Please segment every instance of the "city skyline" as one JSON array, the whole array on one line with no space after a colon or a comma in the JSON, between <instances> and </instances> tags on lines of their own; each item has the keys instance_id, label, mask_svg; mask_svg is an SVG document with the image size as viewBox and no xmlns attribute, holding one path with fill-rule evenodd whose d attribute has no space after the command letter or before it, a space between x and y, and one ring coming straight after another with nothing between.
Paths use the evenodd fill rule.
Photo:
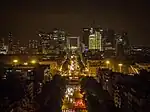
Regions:
<instances>
[{"instance_id":1,"label":"city skyline","mask_svg":"<svg viewBox=\"0 0 150 112\"><path fill-rule=\"evenodd\" d=\"M112 2L102 1L101 2L96 0L89 2L91 1L84 2L86 1L78 2L80 1L71 2L66 0L66 2L50 1L52 2L48 1L37 2L33 1L29 3L25 2L10 2L12 1L6 2L6 1L1 3L1 9L0 7L1 16L2 16L0 20L1 25L0 29L0 36L3 37L7 37L8 33L8 32L12 32L15 37L20 40L27 41L26 39L37 39L36 33L38 33L36 31L43 29L47 32L54 28L61 28L76 36L80 36L83 27L89 27L95 23L95 25L100 25L105 28L110 28L118 31L123 29L128 32L129 36L129 40L130 40L132 45L133 44L140 45L138 44L148 45L149 43L149 38L148 38L150 35L148 26L149 20L148 10L149 8L149 4L144 1L138 2L131 2L125 1L127 2L116 1Z\"/></svg>"}]
</instances>

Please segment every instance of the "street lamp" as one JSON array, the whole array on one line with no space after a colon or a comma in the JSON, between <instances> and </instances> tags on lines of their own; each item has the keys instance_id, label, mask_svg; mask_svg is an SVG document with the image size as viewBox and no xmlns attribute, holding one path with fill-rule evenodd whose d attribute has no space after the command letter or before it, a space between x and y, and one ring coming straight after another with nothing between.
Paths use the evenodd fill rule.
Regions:
<instances>
[{"instance_id":1,"label":"street lamp","mask_svg":"<svg viewBox=\"0 0 150 112\"><path fill-rule=\"evenodd\" d=\"M17 59L14 59L13 62L15 65L19 62Z\"/></svg>"},{"instance_id":2,"label":"street lamp","mask_svg":"<svg viewBox=\"0 0 150 112\"><path fill-rule=\"evenodd\" d=\"M31 63L34 64L36 63L36 60L31 60Z\"/></svg>"},{"instance_id":3,"label":"street lamp","mask_svg":"<svg viewBox=\"0 0 150 112\"><path fill-rule=\"evenodd\" d=\"M15 59L14 58L13 63L18 63L18 61L19 60Z\"/></svg>"},{"instance_id":4,"label":"street lamp","mask_svg":"<svg viewBox=\"0 0 150 112\"><path fill-rule=\"evenodd\" d=\"M123 64L119 63L121 64L118 64L119 68L119 71L122 72L122 68Z\"/></svg>"},{"instance_id":5,"label":"street lamp","mask_svg":"<svg viewBox=\"0 0 150 112\"><path fill-rule=\"evenodd\" d=\"M110 61L108 59L106 62L107 68L109 68Z\"/></svg>"}]
</instances>

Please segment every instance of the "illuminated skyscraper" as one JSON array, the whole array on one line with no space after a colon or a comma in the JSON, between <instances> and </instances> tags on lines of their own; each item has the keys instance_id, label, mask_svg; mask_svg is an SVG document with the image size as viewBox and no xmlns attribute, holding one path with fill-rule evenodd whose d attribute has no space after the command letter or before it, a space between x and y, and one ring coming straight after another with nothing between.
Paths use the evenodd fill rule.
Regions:
<instances>
[{"instance_id":1,"label":"illuminated skyscraper","mask_svg":"<svg viewBox=\"0 0 150 112\"><path fill-rule=\"evenodd\" d=\"M41 37L40 41L42 49L42 53L45 54L55 53L59 53L60 51L64 51L64 50L66 46L66 33L64 31L55 29L56 30L54 30L50 33L39 33L40 39Z\"/></svg>"},{"instance_id":2,"label":"illuminated skyscraper","mask_svg":"<svg viewBox=\"0 0 150 112\"><path fill-rule=\"evenodd\" d=\"M1 38L0 41L0 54L7 54L8 50L8 48L5 44L4 38Z\"/></svg>"},{"instance_id":3,"label":"illuminated skyscraper","mask_svg":"<svg viewBox=\"0 0 150 112\"><path fill-rule=\"evenodd\" d=\"M102 44L102 35L99 33L101 32L95 31L94 34L89 35L89 49L94 50L96 50L103 51Z\"/></svg>"},{"instance_id":4,"label":"illuminated skyscraper","mask_svg":"<svg viewBox=\"0 0 150 112\"><path fill-rule=\"evenodd\" d=\"M29 50L28 52L31 54L38 54L38 41L36 40L29 40L29 48L28 46Z\"/></svg>"}]
</instances>

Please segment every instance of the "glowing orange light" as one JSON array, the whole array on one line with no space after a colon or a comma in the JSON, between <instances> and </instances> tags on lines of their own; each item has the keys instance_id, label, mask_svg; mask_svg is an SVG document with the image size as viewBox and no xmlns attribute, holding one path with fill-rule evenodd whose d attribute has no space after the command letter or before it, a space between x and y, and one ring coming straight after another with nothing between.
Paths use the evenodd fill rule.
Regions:
<instances>
[{"instance_id":1,"label":"glowing orange light","mask_svg":"<svg viewBox=\"0 0 150 112\"><path fill-rule=\"evenodd\" d=\"M75 108L85 108L85 102L84 104L82 99L79 100L78 99L75 103Z\"/></svg>"}]
</instances>

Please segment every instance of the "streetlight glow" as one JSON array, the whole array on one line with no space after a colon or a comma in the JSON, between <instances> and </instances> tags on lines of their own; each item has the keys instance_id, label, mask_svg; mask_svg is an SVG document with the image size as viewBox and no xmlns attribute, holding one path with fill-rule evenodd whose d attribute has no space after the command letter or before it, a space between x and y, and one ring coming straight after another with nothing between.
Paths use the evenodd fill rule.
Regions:
<instances>
[{"instance_id":1,"label":"streetlight glow","mask_svg":"<svg viewBox=\"0 0 150 112\"><path fill-rule=\"evenodd\" d=\"M124 65L120 63L120 64L117 65L120 66L120 67Z\"/></svg>"},{"instance_id":2,"label":"streetlight glow","mask_svg":"<svg viewBox=\"0 0 150 112\"><path fill-rule=\"evenodd\" d=\"M31 63L34 64L36 63L36 60L32 60Z\"/></svg>"},{"instance_id":3,"label":"streetlight glow","mask_svg":"<svg viewBox=\"0 0 150 112\"><path fill-rule=\"evenodd\" d=\"M108 59L106 62L107 68L109 68L110 61Z\"/></svg>"},{"instance_id":4,"label":"streetlight glow","mask_svg":"<svg viewBox=\"0 0 150 112\"><path fill-rule=\"evenodd\" d=\"M107 59L106 64L110 64L110 60L109 62Z\"/></svg>"},{"instance_id":5,"label":"streetlight glow","mask_svg":"<svg viewBox=\"0 0 150 112\"><path fill-rule=\"evenodd\" d=\"M118 65L119 67L119 71L122 72L122 68L123 64L119 63Z\"/></svg>"},{"instance_id":6,"label":"streetlight glow","mask_svg":"<svg viewBox=\"0 0 150 112\"><path fill-rule=\"evenodd\" d=\"M16 59L12 61L15 63L18 63L18 60Z\"/></svg>"}]
</instances>

